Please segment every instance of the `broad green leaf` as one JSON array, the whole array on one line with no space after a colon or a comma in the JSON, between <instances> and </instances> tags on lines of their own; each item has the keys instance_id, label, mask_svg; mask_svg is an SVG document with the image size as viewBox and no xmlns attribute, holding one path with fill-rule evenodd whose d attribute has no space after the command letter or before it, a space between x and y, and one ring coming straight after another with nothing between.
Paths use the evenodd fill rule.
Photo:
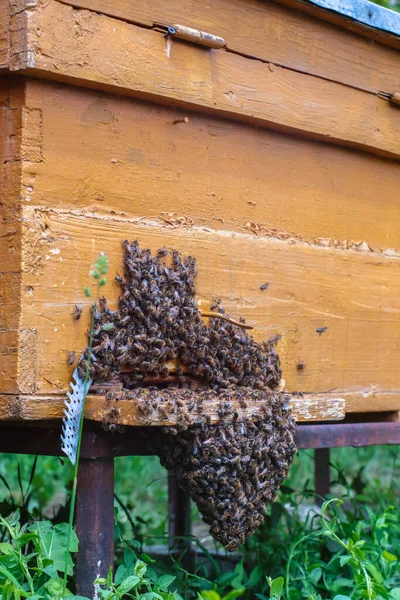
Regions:
<instances>
[{"instance_id":1,"label":"broad green leaf","mask_svg":"<svg viewBox=\"0 0 400 600\"><path fill-rule=\"evenodd\" d=\"M352 589L354 585L354 580L349 578L338 577L340 578L335 578L331 585L333 591L339 590L344 587Z\"/></svg>"},{"instance_id":2,"label":"broad green leaf","mask_svg":"<svg viewBox=\"0 0 400 600\"><path fill-rule=\"evenodd\" d=\"M118 585L130 575L133 569L129 569L128 567L123 564L118 567L116 572L115 574L114 581L115 585Z\"/></svg>"},{"instance_id":3,"label":"broad green leaf","mask_svg":"<svg viewBox=\"0 0 400 600\"><path fill-rule=\"evenodd\" d=\"M158 577L156 571L151 567L147 567L146 574L146 580L148 580L155 583L158 581Z\"/></svg>"},{"instance_id":4,"label":"broad green leaf","mask_svg":"<svg viewBox=\"0 0 400 600\"><path fill-rule=\"evenodd\" d=\"M337 595L332 599L335 600L351 600L349 596L345 595L343 595L339 594L341 595Z\"/></svg>"},{"instance_id":5,"label":"broad green leaf","mask_svg":"<svg viewBox=\"0 0 400 600\"><path fill-rule=\"evenodd\" d=\"M131 549L127 547L124 551L124 565L133 569L134 564L137 559L135 555Z\"/></svg>"},{"instance_id":6,"label":"broad green leaf","mask_svg":"<svg viewBox=\"0 0 400 600\"><path fill-rule=\"evenodd\" d=\"M26 594L18 581L11 572L1 565L0 566L0 573L4 574L7 580L8 578L12 584L13 583L17 591L24 597L26 597Z\"/></svg>"},{"instance_id":7,"label":"broad green leaf","mask_svg":"<svg viewBox=\"0 0 400 600\"><path fill-rule=\"evenodd\" d=\"M249 578L248 583L247 582L248 587L253 587L257 586L260 582L262 578L263 571L261 567L258 565L254 567L250 574Z\"/></svg>"},{"instance_id":8,"label":"broad green leaf","mask_svg":"<svg viewBox=\"0 0 400 600\"><path fill-rule=\"evenodd\" d=\"M50 578L55 579L56 579L58 575L57 570L54 565L55 564L50 564L43 569L43 572L47 574Z\"/></svg>"},{"instance_id":9,"label":"broad green leaf","mask_svg":"<svg viewBox=\"0 0 400 600\"><path fill-rule=\"evenodd\" d=\"M16 538L15 542L18 550L31 541L37 541L38 537L36 533L26 533L24 534L20 535Z\"/></svg>"},{"instance_id":10,"label":"broad green leaf","mask_svg":"<svg viewBox=\"0 0 400 600\"><path fill-rule=\"evenodd\" d=\"M389 599L388 591L386 589L384 585L377 583L373 582L372 586L375 593L378 597L381 597L387 600Z\"/></svg>"},{"instance_id":11,"label":"broad green leaf","mask_svg":"<svg viewBox=\"0 0 400 600\"><path fill-rule=\"evenodd\" d=\"M45 556L52 561L59 572L64 572L65 568L65 555L67 544L67 538L69 525L65 523L58 524L53 527L51 521L41 521L35 523L29 527L29 530L37 533L40 539L40 547ZM74 531L72 530L69 551L72 552L77 552L78 548L78 540ZM68 574L72 575L73 567L73 563L71 557L69 557L67 570Z\"/></svg>"},{"instance_id":12,"label":"broad green leaf","mask_svg":"<svg viewBox=\"0 0 400 600\"><path fill-rule=\"evenodd\" d=\"M205 600L221 600L221 598L219 594L214 590L210 590L208 591L202 591L201 593L201 597Z\"/></svg>"},{"instance_id":13,"label":"broad green leaf","mask_svg":"<svg viewBox=\"0 0 400 600\"><path fill-rule=\"evenodd\" d=\"M375 565L370 562L365 562L365 566L371 575L375 580L376 582L381 583L383 582L384 578Z\"/></svg>"},{"instance_id":14,"label":"broad green leaf","mask_svg":"<svg viewBox=\"0 0 400 600\"><path fill-rule=\"evenodd\" d=\"M160 587L162 591L167 591L168 587L176 580L176 577L171 575L166 574L158 578L157 583L158 587Z\"/></svg>"},{"instance_id":15,"label":"broad green leaf","mask_svg":"<svg viewBox=\"0 0 400 600\"><path fill-rule=\"evenodd\" d=\"M145 576L147 569L147 564L140 560L137 560L134 569L134 574L140 578L142 578Z\"/></svg>"},{"instance_id":16,"label":"broad green leaf","mask_svg":"<svg viewBox=\"0 0 400 600\"><path fill-rule=\"evenodd\" d=\"M149 565L154 564L157 562L148 555L149 554L143 553L140 556L143 561L147 564Z\"/></svg>"},{"instance_id":17,"label":"broad green leaf","mask_svg":"<svg viewBox=\"0 0 400 600\"><path fill-rule=\"evenodd\" d=\"M63 593L63 583L61 579L57 579L55 580L51 579L46 583L44 587L49 591L52 596L57 597L62 597Z\"/></svg>"},{"instance_id":18,"label":"broad green leaf","mask_svg":"<svg viewBox=\"0 0 400 600\"><path fill-rule=\"evenodd\" d=\"M2 595L1 593L2 600L11 600L13 593L13 589L14 589L10 581L7 580L3 587L2 588Z\"/></svg>"},{"instance_id":19,"label":"broad green leaf","mask_svg":"<svg viewBox=\"0 0 400 600\"><path fill-rule=\"evenodd\" d=\"M25 577L22 571L18 552L14 551L7 554L0 555L0 566L8 572L6 573L11 573L18 581L24 581ZM7 574L3 572L0 576L0 583L4 583L7 578ZM4 575L4 577L1 576Z\"/></svg>"},{"instance_id":20,"label":"broad green leaf","mask_svg":"<svg viewBox=\"0 0 400 600\"><path fill-rule=\"evenodd\" d=\"M141 580L138 576L134 575L133 575L122 581L120 585L118 587L118 592L121 596L131 591Z\"/></svg>"},{"instance_id":21,"label":"broad green leaf","mask_svg":"<svg viewBox=\"0 0 400 600\"><path fill-rule=\"evenodd\" d=\"M234 588L241 588L245 574L243 563L243 559L235 566L234 573L236 574L235 576L231 581L231 586Z\"/></svg>"},{"instance_id":22,"label":"broad green leaf","mask_svg":"<svg viewBox=\"0 0 400 600\"><path fill-rule=\"evenodd\" d=\"M389 593L389 597L393 600L400 600L400 587L395 587L397 588L393 588Z\"/></svg>"},{"instance_id":23,"label":"broad green leaf","mask_svg":"<svg viewBox=\"0 0 400 600\"><path fill-rule=\"evenodd\" d=\"M270 584L270 595L271 597L280 599L282 594L284 583L284 578L282 577L276 577Z\"/></svg>"},{"instance_id":24,"label":"broad green leaf","mask_svg":"<svg viewBox=\"0 0 400 600\"><path fill-rule=\"evenodd\" d=\"M224 600L234 600L239 597L243 595L245 592L246 591L245 588L241 588L233 590L232 590L221 599Z\"/></svg>"},{"instance_id":25,"label":"broad green leaf","mask_svg":"<svg viewBox=\"0 0 400 600\"><path fill-rule=\"evenodd\" d=\"M9 543L3 542L5 543L0 543L0 552L4 554L7 554L16 553L16 551L13 546Z\"/></svg>"},{"instance_id":26,"label":"broad green leaf","mask_svg":"<svg viewBox=\"0 0 400 600\"><path fill-rule=\"evenodd\" d=\"M318 582L322 576L322 569L319 567L317 567L310 571L309 576L311 580L314 584L318 583Z\"/></svg>"},{"instance_id":27,"label":"broad green leaf","mask_svg":"<svg viewBox=\"0 0 400 600\"><path fill-rule=\"evenodd\" d=\"M216 578L216 582L219 586L223 587L231 584L232 581L237 577L237 573L234 571L229 571L229 572L219 575L217 579Z\"/></svg>"},{"instance_id":28,"label":"broad green leaf","mask_svg":"<svg viewBox=\"0 0 400 600\"><path fill-rule=\"evenodd\" d=\"M382 557L388 562L396 562L399 560L397 556L385 550L382 553Z\"/></svg>"}]
</instances>

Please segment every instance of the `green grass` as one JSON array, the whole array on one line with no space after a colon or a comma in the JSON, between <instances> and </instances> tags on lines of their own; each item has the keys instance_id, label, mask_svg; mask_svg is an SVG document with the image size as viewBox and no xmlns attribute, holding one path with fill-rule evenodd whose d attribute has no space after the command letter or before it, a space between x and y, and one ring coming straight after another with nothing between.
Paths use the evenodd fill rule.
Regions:
<instances>
[{"instance_id":1,"label":"green grass","mask_svg":"<svg viewBox=\"0 0 400 600\"><path fill-rule=\"evenodd\" d=\"M225 552L219 547L219 559L212 556L209 549L218 549L210 540L197 512L193 510L193 529L202 539L203 552L193 558L172 556L157 567L159 574L170 574L176 577L174 584L185 600L196 600L200 592L205 600L215 600L232 593L231 600L236 596L234 590L239 590L243 598L263 600L270 597L269 581L283 579L282 597L286 600L331 600L336 596L358 600L365 598L400 600L400 459L398 447L339 448L331 451L332 497L339 497L343 503L340 507L334 503L327 508L325 525L314 502L313 472L314 464L314 451L303 450L296 456L288 479L274 504L268 508L265 523L236 556L236 566L224 560ZM127 551L136 553L135 560L142 560L142 545L166 543L167 517L167 475L156 457L124 457L115 460L115 490L118 498L116 535L117 564L121 564ZM3 516L25 498L26 507L21 510L21 518L28 520L30 511L38 518L44 515L58 522L67 520L67 512L64 505L72 475L71 467L55 458L39 457L28 493L34 457L3 455L0 461L0 510ZM334 533L327 535L327 523Z\"/></svg>"}]
</instances>

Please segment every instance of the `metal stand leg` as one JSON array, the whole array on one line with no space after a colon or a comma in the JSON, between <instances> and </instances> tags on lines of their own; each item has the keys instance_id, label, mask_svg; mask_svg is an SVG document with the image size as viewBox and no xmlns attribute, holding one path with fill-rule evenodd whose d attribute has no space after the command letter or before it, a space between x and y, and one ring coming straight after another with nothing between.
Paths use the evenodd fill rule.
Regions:
<instances>
[{"instance_id":1,"label":"metal stand leg","mask_svg":"<svg viewBox=\"0 0 400 600\"><path fill-rule=\"evenodd\" d=\"M76 529L79 541L79 551L77 561L77 595L93 598L93 583L99 575L106 576L114 561L114 460L111 456L101 458L81 458L78 475L76 514Z\"/></svg>"},{"instance_id":2,"label":"metal stand leg","mask_svg":"<svg viewBox=\"0 0 400 600\"><path fill-rule=\"evenodd\" d=\"M170 545L175 543L173 538L191 535L190 534L191 530L190 517L190 500L186 492L179 487L174 476L169 474L168 477L168 512L169 516L168 533L170 540ZM179 545L188 545L190 543L182 541Z\"/></svg>"},{"instance_id":3,"label":"metal stand leg","mask_svg":"<svg viewBox=\"0 0 400 600\"><path fill-rule=\"evenodd\" d=\"M315 449L315 483L316 503L321 505L328 494L330 490L330 449L328 448Z\"/></svg>"}]
</instances>

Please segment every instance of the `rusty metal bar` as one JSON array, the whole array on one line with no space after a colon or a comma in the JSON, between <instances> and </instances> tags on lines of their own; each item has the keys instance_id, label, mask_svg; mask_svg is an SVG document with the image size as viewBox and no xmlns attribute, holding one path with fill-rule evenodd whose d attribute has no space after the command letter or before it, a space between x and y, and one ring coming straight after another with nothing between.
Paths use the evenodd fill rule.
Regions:
<instances>
[{"instance_id":1,"label":"rusty metal bar","mask_svg":"<svg viewBox=\"0 0 400 600\"><path fill-rule=\"evenodd\" d=\"M296 431L296 442L299 448L306 448L310 449L393 444L400 444L400 422L385 422L342 423L298 424ZM159 427L126 427L124 434L115 434L104 431L99 427L88 425L85 430L87 434L91 433L93 437L91 443L86 436L82 448L82 456L88 458L144 455L145 456L155 455L154 442L160 434ZM0 453L32 454L54 456L62 456L60 441L60 425L53 422L46 427L39 427L35 424L0 424Z\"/></svg>"},{"instance_id":2,"label":"rusty metal bar","mask_svg":"<svg viewBox=\"0 0 400 600\"><path fill-rule=\"evenodd\" d=\"M98 575L106 577L109 569L114 563L114 458L108 458L92 459L82 458L79 465L76 512L76 530L79 541L79 550L76 570L77 594L91 599L94 594L93 584Z\"/></svg>"},{"instance_id":3,"label":"rusty metal bar","mask_svg":"<svg viewBox=\"0 0 400 600\"><path fill-rule=\"evenodd\" d=\"M137 427L131 428L124 434L115 434L104 431L98 426L91 427L89 423L85 427L85 435L82 441L81 457L92 458L113 457L127 455L135 456L144 455L148 456L154 454L152 447L154 440L158 433L158 428ZM61 428L59 424L53 422L44 427L30 424L0 424L0 453L29 454L43 456L58 456L63 457L60 440Z\"/></svg>"},{"instance_id":4,"label":"rusty metal bar","mask_svg":"<svg viewBox=\"0 0 400 600\"><path fill-rule=\"evenodd\" d=\"M400 422L379 422L375 423L346 423L302 425L297 426L295 438L298 447L305 449L312 449L342 447L358 447L374 445L393 445L400 444Z\"/></svg>"},{"instance_id":5,"label":"rusty metal bar","mask_svg":"<svg viewBox=\"0 0 400 600\"><path fill-rule=\"evenodd\" d=\"M321 505L329 493L330 489L330 448L320 448L315 450L314 479L315 477L315 500L317 504Z\"/></svg>"},{"instance_id":6,"label":"rusty metal bar","mask_svg":"<svg viewBox=\"0 0 400 600\"><path fill-rule=\"evenodd\" d=\"M168 531L169 543L175 545L174 538L188 536L191 534L190 512L190 499L188 495L177 483L176 477L170 473L168 476L168 513L169 517L168 526Z\"/></svg>"}]
</instances>

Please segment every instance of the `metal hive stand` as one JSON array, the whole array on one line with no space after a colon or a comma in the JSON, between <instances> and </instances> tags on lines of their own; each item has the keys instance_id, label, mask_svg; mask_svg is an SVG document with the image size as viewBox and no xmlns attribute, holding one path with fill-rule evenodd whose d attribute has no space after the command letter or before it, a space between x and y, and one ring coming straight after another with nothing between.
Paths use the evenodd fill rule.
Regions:
<instances>
[{"instance_id":1,"label":"metal hive stand","mask_svg":"<svg viewBox=\"0 0 400 600\"><path fill-rule=\"evenodd\" d=\"M154 455L155 438L159 435L157 427L127 427L124 433L115 435L104 431L99 427L86 423L84 431L78 481L76 527L80 542L77 564L77 594L89 597L93 596L93 582L99 574L105 575L114 560L114 458L119 456ZM316 490L318 495L325 495L329 488L329 448L351 446L355 447L388 444L400 444L400 422L365 422L361 423L349 423L297 425L296 441L298 448L316 449ZM0 452L7 453L61 456L60 424L52 422L37 424L27 422L18 424L1 424ZM188 533L188 499L171 477L169 484L169 536L183 536Z\"/></svg>"}]
</instances>

